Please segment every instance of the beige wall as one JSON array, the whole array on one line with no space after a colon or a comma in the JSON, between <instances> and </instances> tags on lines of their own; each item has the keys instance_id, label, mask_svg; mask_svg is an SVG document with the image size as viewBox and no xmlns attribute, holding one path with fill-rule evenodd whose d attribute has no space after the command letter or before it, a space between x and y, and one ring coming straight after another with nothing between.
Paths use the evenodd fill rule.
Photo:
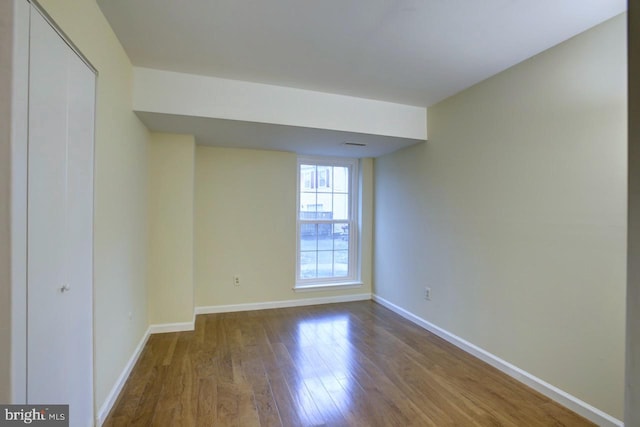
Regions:
<instances>
[{"instance_id":1,"label":"beige wall","mask_svg":"<svg viewBox=\"0 0 640 427\"><path fill-rule=\"evenodd\" d=\"M196 151L195 212L195 248L196 306L211 306L279 301L366 293L370 292L371 215L366 215L364 249L365 258L363 278L365 285L361 288L338 291L294 292L296 249L295 213L296 209L296 154L283 152L205 147L198 146ZM371 184L372 169L371 160L366 160L364 170L366 187ZM371 187L364 191L365 204L371 204ZM232 284L234 275L240 275L241 284L238 288Z\"/></svg>"},{"instance_id":2,"label":"beige wall","mask_svg":"<svg viewBox=\"0 0 640 427\"><path fill-rule=\"evenodd\" d=\"M132 76L132 65L112 30L94 0L40 0L44 8L98 70L97 89L95 153L94 282L95 396L97 409L101 406L147 328L145 280L146 276L147 220L147 146L148 132L131 110Z\"/></svg>"},{"instance_id":3,"label":"beige wall","mask_svg":"<svg viewBox=\"0 0 640 427\"><path fill-rule=\"evenodd\" d=\"M193 238L195 141L193 136L156 133L152 133L149 145L149 205L148 274L147 283L149 324L162 324L192 321L194 312L194 242Z\"/></svg>"},{"instance_id":4,"label":"beige wall","mask_svg":"<svg viewBox=\"0 0 640 427\"><path fill-rule=\"evenodd\" d=\"M359 292L372 293L373 273L373 235L374 213L374 162L372 158L362 158L359 165L360 179L359 198L360 196L360 242L359 240L360 248L361 279L365 287Z\"/></svg>"},{"instance_id":5,"label":"beige wall","mask_svg":"<svg viewBox=\"0 0 640 427\"><path fill-rule=\"evenodd\" d=\"M10 402L11 390L11 277L11 218L10 214L11 200L11 132L11 119L12 49L13 31L12 22L13 9L11 1L2 1L0 5L0 403Z\"/></svg>"},{"instance_id":6,"label":"beige wall","mask_svg":"<svg viewBox=\"0 0 640 427\"><path fill-rule=\"evenodd\" d=\"M629 169L628 252L627 324L627 343L625 425L630 426L640 425L640 77L640 5L636 2L629 2L628 23L629 62L628 66L629 74Z\"/></svg>"},{"instance_id":7,"label":"beige wall","mask_svg":"<svg viewBox=\"0 0 640 427\"><path fill-rule=\"evenodd\" d=\"M376 160L375 234L375 293L618 418L622 418L624 378L626 199L626 90L625 16L619 16L442 102L428 110L429 141ZM425 286L432 287L432 301L422 299Z\"/></svg>"}]
</instances>

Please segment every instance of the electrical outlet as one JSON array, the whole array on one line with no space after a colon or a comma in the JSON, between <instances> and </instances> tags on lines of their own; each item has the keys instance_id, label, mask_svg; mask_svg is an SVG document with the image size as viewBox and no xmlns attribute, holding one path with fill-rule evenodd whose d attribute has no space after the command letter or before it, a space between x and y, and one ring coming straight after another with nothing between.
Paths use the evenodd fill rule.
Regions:
<instances>
[{"instance_id":1,"label":"electrical outlet","mask_svg":"<svg viewBox=\"0 0 640 427\"><path fill-rule=\"evenodd\" d=\"M133 316L133 312L130 311L128 314L128 319L131 320L132 320Z\"/></svg>"},{"instance_id":2,"label":"electrical outlet","mask_svg":"<svg viewBox=\"0 0 640 427\"><path fill-rule=\"evenodd\" d=\"M424 291L424 299L427 300L431 300L431 288L427 287L426 287Z\"/></svg>"},{"instance_id":3,"label":"electrical outlet","mask_svg":"<svg viewBox=\"0 0 640 427\"><path fill-rule=\"evenodd\" d=\"M238 287L239 285L240 287L240 277L237 275L235 275L233 279L234 286Z\"/></svg>"}]
</instances>

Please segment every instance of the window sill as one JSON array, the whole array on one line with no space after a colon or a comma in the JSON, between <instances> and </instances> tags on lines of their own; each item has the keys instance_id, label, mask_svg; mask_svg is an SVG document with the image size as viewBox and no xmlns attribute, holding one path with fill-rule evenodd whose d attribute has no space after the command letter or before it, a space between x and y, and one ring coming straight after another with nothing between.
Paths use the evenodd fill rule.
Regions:
<instances>
[{"instance_id":1,"label":"window sill","mask_svg":"<svg viewBox=\"0 0 640 427\"><path fill-rule=\"evenodd\" d=\"M305 292L322 291L337 290L359 288L363 286L363 282L340 282L336 283L317 284L303 285L297 285L292 289L296 292Z\"/></svg>"}]
</instances>

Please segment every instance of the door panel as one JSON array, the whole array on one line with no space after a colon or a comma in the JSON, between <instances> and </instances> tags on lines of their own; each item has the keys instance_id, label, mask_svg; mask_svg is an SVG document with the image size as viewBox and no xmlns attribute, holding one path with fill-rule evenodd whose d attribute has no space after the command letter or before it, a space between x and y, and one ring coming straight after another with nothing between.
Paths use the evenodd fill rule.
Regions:
<instances>
[{"instance_id":1,"label":"door panel","mask_svg":"<svg viewBox=\"0 0 640 427\"><path fill-rule=\"evenodd\" d=\"M32 7L30 39L28 178L28 219L27 354L27 400L34 404L70 404L70 426L86 426L93 424L92 361L92 227L93 205L93 130L95 77L93 73L36 10Z\"/></svg>"},{"instance_id":2,"label":"door panel","mask_svg":"<svg viewBox=\"0 0 640 427\"><path fill-rule=\"evenodd\" d=\"M92 386L93 342L93 297L93 265L93 182L94 98L95 76L73 52L68 51L68 107L67 114L69 123L67 137L67 219L66 223L67 277L70 289L67 296L72 307L73 317L69 322L69 345L73 348L82 348L82 351L68 351L68 369L80 371L82 375L71 376L67 383L73 395L72 401L86 410L81 415L76 411L71 413L78 417L82 417L91 420L93 411Z\"/></svg>"},{"instance_id":3,"label":"door panel","mask_svg":"<svg viewBox=\"0 0 640 427\"><path fill-rule=\"evenodd\" d=\"M32 10L31 26L29 116L28 181L28 378L27 385L29 403L63 403L64 394L57 392L58 385L66 382L65 361L68 315L70 308L68 294L63 294L60 290L67 280L65 270L66 254L66 125L67 121L66 102L66 47L39 14Z\"/></svg>"}]
</instances>

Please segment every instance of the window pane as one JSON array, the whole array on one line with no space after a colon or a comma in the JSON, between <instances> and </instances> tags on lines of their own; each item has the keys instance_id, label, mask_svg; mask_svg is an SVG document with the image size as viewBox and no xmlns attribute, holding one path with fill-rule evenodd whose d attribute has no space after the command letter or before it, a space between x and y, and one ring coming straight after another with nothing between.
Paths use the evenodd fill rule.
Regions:
<instances>
[{"instance_id":1,"label":"window pane","mask_svg":"<svg viewBox=\"0 0 640 427\"><path fill-rule=\"evenodd\" d=\"M318 250L333 250L333 237L332 228L333 230L332 224L318 224Z\"/></svg>"},{"instance_id":2,"label":"window pane","mask_svg":"<svg viewBox=\"0 0 640 427\"><path fill-rule=\"evenodd\" d=\"M333 277L333 251L318 251L318 264L317 277Z\"/></svg>"},{"instance_id":3,"label":"window pane","mask_svg":"<svg viewBox=\"0 0 640 427\"><path fill-rule=\"evenodd\" d=\"M332 211L333 202L332 204L332 195L328 194L318 193L317 196L317 214L318 212L317 219L332 219L333 216Z\"/></svg>"},{"instance_id":4,"label":"window pane","mask_svg":"<svg viewBox=\"0 0 640 427\"><path fill-rule=\"evenodd\" d=\"M348 269L349 261L348 250L339 250L334 252L334 277L344 277L348 276Z\"/></svg>"},{"instance_id":5,"label":"window pane","mask_svg":"<svg viewBox=\"0 0 640 427\"><path fill-rule=\"evenodd\" d=\"M333 246L335 250L341 249L346 250L349 246L349 227L347 223L341 223L337 224L334 224L334 235L333 233L334 241Z\"/></svg>"},{"instance_id":6,"label":"window pane","mask_svg":"<svg viewBox=\"0 0 640 427\"><path fill-rule=\"evenodd\" d=\"M317 184L317 192L331 192L332 190L331 181L332 183L332 177L333 167L329 166L317 166L317 175L318 179Z\"/></svg>"},{"instance_id":7,"label":"window pane","mask_svg":"<svg viewBox=\"0 0 640 427\"><path fill-rule=\"evenodd\" d=\"M333 192L341 192L345 193L348 192L349 176L349 167L341 167L335 166L337 167L333 167Z\"/></svg>"},{"instance_id":8,"label":"window pane","mask_svg":"<svg viewBox=\"0 0 640 427\"><path fill-rule=\"evenodd\" d=\"M300 250L305 251L317 250L317 224L301 224L300 233Z\"/></svg>"},{"instance_id":9,"label":"window pane","mask_svg":"<svg viewBox=\"0 0 640 427\"><path fill-rule=\"evenodd\" d=\"M333 219L349 219L349 199L347 194L333 194Z\"/></svg>"},{"instance_id":10,"label":"window pane","mask_svg":"<svg viewBox=\"0 0 640 427\"><path fill-rule=\"evenodd\" d=\"M317 219L317 205L316 194L315 192L311 193L307 192L300 192L300 219Z\"/></svg>"},{"instance_id":11,"label":"window pane","mask_svg":"<svg viewBox=\"0 0 640 427\"><path fill-rule=\"evenodd\" d=\"M315 175L316 167L315 165L300 165L300 191L309 191L315 188L315 184L313 179Z\"/></svg>"},{"instance_id":12,"label":"window pane","mask_svg":"<svg viewBox=\"0 0 640 427\"><path fill-rule=\"evenodd\" d=\"M317 274L317 252L313 251L300 251L300 274L301 278L306 279L314 278L318 277Z\"/></svg>"}]
</instances>

